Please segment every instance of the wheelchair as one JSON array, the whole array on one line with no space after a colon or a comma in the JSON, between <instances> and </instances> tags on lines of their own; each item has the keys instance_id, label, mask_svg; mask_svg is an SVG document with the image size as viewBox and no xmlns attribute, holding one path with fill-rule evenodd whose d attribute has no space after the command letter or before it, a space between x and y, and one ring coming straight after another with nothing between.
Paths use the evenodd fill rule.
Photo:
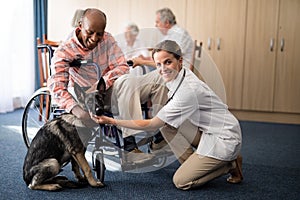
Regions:
<instances>
[{"instance_id":1,"label":"wheelchair","mask_svg":"<svg viewBox=\"0 0 300 200\"><path fill-rule=\"evenodd\" d=\"M123 149L123 144L122 131L117 128L116 126L103 124L93 128L91 136L88 141L86 155L87 159L92 165L92 169L94 170L96 178L103 182L104 180L106 170L113 171L119 171L136 173L152 171L159 169L172 163L175 159L173 153L169 150L163 150L159 152L153 152L150 147L150 143L153 139L153 132L151 137L146 132L137 142L137 144L140 149L149 153L154 153L154 158L140 164L126 162L125 153ZM58 106L51 97L50 90L46 87L42 87L36 90L26 105L22 117L22 132L24 143L28 149L32 140L39 129L48 121L57 117L65 112L65 111ZM95 67L99 78L100 73L98 64L84 61L79 64L85 67ZM142 105L145 115L147 115L148 108ZM106 112L105 115L112 117L111 112ZM92 160L90 161L88 157ZM64 166L68 164L67 162Z\"/></svg>"}]
</instances>

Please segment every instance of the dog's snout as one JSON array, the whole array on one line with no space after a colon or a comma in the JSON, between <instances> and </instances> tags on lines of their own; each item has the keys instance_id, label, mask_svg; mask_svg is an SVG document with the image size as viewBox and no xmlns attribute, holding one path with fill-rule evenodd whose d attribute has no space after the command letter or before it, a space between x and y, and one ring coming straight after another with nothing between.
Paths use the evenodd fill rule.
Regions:
<instances>
[{"instance_id":1,"label":"dog's snout","mask_svg":"<svg viewBox=\"0 0 300 200\"><path fill-rule=\"evenodd\" d=\"M92 93L94 94L90 94L86 99L86 107L87 107L89 111L98 116L100 116L104 114L104 100L103 95L99 95L98 93Z\"/></svg>"},{"instance_id":2,"label":"dog's snout","mask_svg":"<svg viewBox=\"0 0 300 200\"><path fill-rule=\"evenodd\" d=\"M96 102L95 111L97 113L94 113L98 116L100 116L104 114L104 96L102 95L96 94L95 97L97 104Z\"/></svg>"},{"instance_id":3,"label":"dog's snout","mask_svg":"<svg viewBox=\"0 0 300 200\"><path fill-rule=\"evenodd\" d=\"M97 116L100 116L104 114L104 109L100 108L96 108L95 111Z\"/></svg>"}]
</instances>

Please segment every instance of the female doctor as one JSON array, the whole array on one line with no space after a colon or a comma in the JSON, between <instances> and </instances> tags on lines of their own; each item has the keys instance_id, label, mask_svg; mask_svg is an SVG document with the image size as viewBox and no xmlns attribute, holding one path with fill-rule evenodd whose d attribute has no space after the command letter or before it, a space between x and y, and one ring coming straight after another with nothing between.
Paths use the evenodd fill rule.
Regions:
<instances>
[{"instance_id":1,"label":"female doctor","mask_svg":"<svg viewBox=\"0 0 300 200\"><path fill-rule=\"evenodd\" d=\"M169 99L165 106L160 110L156 116L151 119L139 120L120 120L103 116L92 116L93 120L98 123L115 125L138 130L157 130L159 127L163 136L181 164L172 178L176 187L183 190L186 190L198 187L216 178L229 173L231 175L226 179L230 183L237 183L241 182L243 178L241 168L242 162L242 158L239 154L240 152L242 139L240 126L238 120L229 112L228 107L207 85L196 77L193 72L181 65L183 63L181 50L176 42L169 40L165 40L158 44L154 49L152 53L152 57L160 74L169 90L168 95Z\"/></svg>"}]
</instances>

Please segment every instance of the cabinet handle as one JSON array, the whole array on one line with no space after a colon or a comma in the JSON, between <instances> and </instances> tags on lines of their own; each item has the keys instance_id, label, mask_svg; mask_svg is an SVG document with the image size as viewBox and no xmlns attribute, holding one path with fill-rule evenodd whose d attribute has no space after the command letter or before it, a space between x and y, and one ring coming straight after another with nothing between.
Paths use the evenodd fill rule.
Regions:
<instances>
[{"instance_id":1,"label":"cabinet handle","mask_svg":"<svg viewBox=\"0 0 300 200\"><path fill-rule=\"evenodd\" d=\"M281 49L280 47L281 51L282 52L283 52L285 44L284 38L282 38L281 41Z\"/></svg>"},{"instance_id":2,"label":"cabinet handle","mask_svg":"<svg viewBox=\"0 0 300 200\"><path fill-rule=\"evenodd\" d=\"M207 46L208 50L211 50L211 38L209 37L207 41Z\"/></svg>"},{"instance_id":3,"label":"cabinet handle","mask_svg":"<svg viewBox=\"0 0 300 200\"><path fill-rule=\"evenodd\" d=\"M220 50L220 42L221 42L220 38L217 38L217 50Z\"/></svg>"},{"instance_id":4,"label":"cabinet handle","mask_svg":"<svg viewBox=\"0 0 300 200\"><path fill-rule=\"evenodd\" d=\"M274 48L274 38L271 38L270 41L270 51L272 52Z\"/></svg>"}]
</instances>

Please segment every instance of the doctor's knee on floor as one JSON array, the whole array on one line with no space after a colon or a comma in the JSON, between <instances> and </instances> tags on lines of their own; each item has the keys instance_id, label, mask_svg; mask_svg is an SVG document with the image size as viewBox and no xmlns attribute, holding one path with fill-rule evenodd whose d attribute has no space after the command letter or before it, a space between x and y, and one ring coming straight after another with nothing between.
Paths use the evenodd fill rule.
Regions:
<instances>
[{"instance_id":1,"label":"doctor's knee on floor","mask_svg":"<svg viewBox=\"0 0 300 200\"><path fill-rule=\"evenodd\" d=\"M176 172L173 177L173 183L177 189L186 190L187 190L200 187L206 183L208 181L204 179L193 180L195 179L187 178L188 177L184 174L181 174L177 172Z\"/></svg>"},{"instance_id":2,"label":"doctor's knee on floor","mask_svg":"<svg viewBox=\"0 0 300 200\"><path fill-rule=\"evenodd\" d=\"M175 186L177 189L186 190L191 189L193 184L193 181L188 180L184 175L177 173L175 173L173 177L173 182Z\"/></svg>"}]
</instances>

